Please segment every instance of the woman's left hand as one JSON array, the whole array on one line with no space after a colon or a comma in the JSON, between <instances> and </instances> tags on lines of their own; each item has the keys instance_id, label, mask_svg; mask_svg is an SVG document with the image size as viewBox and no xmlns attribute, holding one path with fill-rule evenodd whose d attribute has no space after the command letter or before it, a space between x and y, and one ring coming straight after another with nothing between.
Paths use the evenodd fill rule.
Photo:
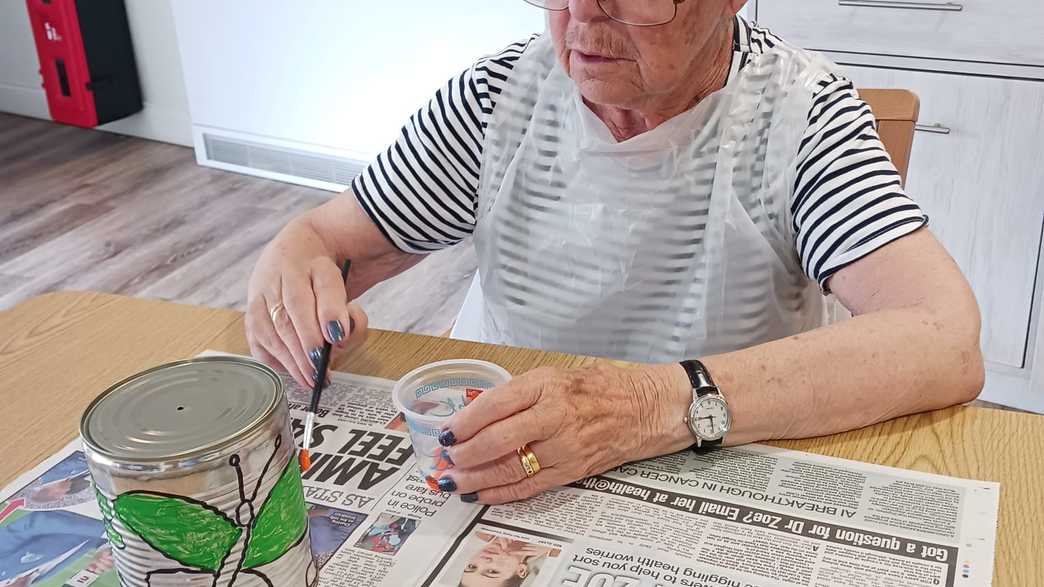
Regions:
<instances>
[{"instance_id":1,"label":"woman's left hand","mask_svg":"<svg viewBox=\"0 0 1044 587\"><path fill-rule=\"evenodd\" d=\"M506 384L482 394L449 421L440 439L446 445L454 466L439 481L444 488L464 494L477 494L477 502L492 504L518 500L610 469L624 463L676 451L693 442L683 421L692 390L680 365L627 368L603 364L579 369L542 368L517 376ZM516 450L526 443L537 457L541 471L528 478Z\"/></svg>"}]
</instances>

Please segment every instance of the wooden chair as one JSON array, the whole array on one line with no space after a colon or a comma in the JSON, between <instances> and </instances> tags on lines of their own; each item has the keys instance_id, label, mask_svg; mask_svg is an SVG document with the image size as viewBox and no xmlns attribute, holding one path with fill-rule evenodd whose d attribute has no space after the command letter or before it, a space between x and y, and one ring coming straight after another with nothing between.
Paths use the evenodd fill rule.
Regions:
<instances>
[{"instance_id":1,"label":"wooden chair","mask_svg":"<svg viewBox=\"0 0 1044 587\"><path fill-rule=\"evenodd\" d=\"M919 115L919 99L915 94L907 90L895 89L860 89L859 93L861 97L871 108L878 123L878 131L882 141L905 183L907 175L916 123Z\"/></svg>"},{"instance_id":2,"label":"wooden chair","mask_svg":"<svg viewBox=\"0 0 1044 587\"><path fill-rule=\"evenodd\" d=\"M919 99L915 94L907 90L895 89L861 89L858 94L871 107L878 124L878 132L884 145L899 173L905 185L916 124L919 114ZM831 298L828 307L829 321L834 322L847 318L851 315L837 302ZM452 326L440 335L447 338L452 331Z\"/></svg>"}]
</instances>

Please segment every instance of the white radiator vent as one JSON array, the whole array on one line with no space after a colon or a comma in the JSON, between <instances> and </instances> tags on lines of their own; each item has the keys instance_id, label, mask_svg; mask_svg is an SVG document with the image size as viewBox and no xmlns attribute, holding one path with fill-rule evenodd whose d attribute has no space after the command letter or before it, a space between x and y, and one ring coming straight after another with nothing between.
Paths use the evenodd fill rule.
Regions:
<instances>
[{"instance_id":1,"label":"white radiator vent","mask_svg":"<svg viewBox=\"0 0 1044 587\"><path fill-rule=\"evenodd\" d=\"M249 173L250 169L310 180L346 186L365 169L366 163L358 160L317 154L310 152L210 134L204 132L202 135L207 159L215 162L247 168L242 171Z\"/></svg>"}]
</instances>

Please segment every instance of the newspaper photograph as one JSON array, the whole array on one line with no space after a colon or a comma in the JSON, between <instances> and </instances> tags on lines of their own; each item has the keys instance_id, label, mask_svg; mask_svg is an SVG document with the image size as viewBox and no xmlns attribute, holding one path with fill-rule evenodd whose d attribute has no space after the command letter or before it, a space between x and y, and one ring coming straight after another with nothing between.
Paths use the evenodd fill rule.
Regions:
<instances>
[{"instance_id":1,"label":"newspaper photograph","mask_svg":"<svg viewBox=\"0 0 1044 587\"><path fill-rule=\"evenodd\" d=\"M431 489L417 473L408 432L390 397L394 381L331 371L331 385L324 390L312 438L312 467L302 475L309 520L309 537L321 585L594 587L945 586L991 586L1000 488L998 484L916 472L759 445L720 449L705 453L686 451L627 465L517 503L495 506L465 504L456 496ZM116 587L118 582L80 441L76 440L4 488L0 496L0 586L19 585ZM284 376L293 434L300 444L310 392Z\"/></svg>"}]
</instances>

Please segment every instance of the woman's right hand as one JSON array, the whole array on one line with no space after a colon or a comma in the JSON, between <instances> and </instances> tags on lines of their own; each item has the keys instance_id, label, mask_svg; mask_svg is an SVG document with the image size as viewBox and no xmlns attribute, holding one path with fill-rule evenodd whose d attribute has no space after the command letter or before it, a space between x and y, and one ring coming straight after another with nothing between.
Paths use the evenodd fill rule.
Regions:
<instances>
[{"instance_id":1,"label":"woman's right hand","mask_svg":"<svg viewBox=\"0 0 1044 587\"><path fill-rule=\"evenodd\" d=\"M324 341L328 341L340 350L353 347L364 341L368 322L366 315L358 305L349 303L347 288L341 277L340 262L304 216L288 224L264 250L255 267L249 282L245 322L247 339L253 356L272 367L287 371L302 387L311 388L316 377L318 360Z\"/></svg>"}]
</instances>

